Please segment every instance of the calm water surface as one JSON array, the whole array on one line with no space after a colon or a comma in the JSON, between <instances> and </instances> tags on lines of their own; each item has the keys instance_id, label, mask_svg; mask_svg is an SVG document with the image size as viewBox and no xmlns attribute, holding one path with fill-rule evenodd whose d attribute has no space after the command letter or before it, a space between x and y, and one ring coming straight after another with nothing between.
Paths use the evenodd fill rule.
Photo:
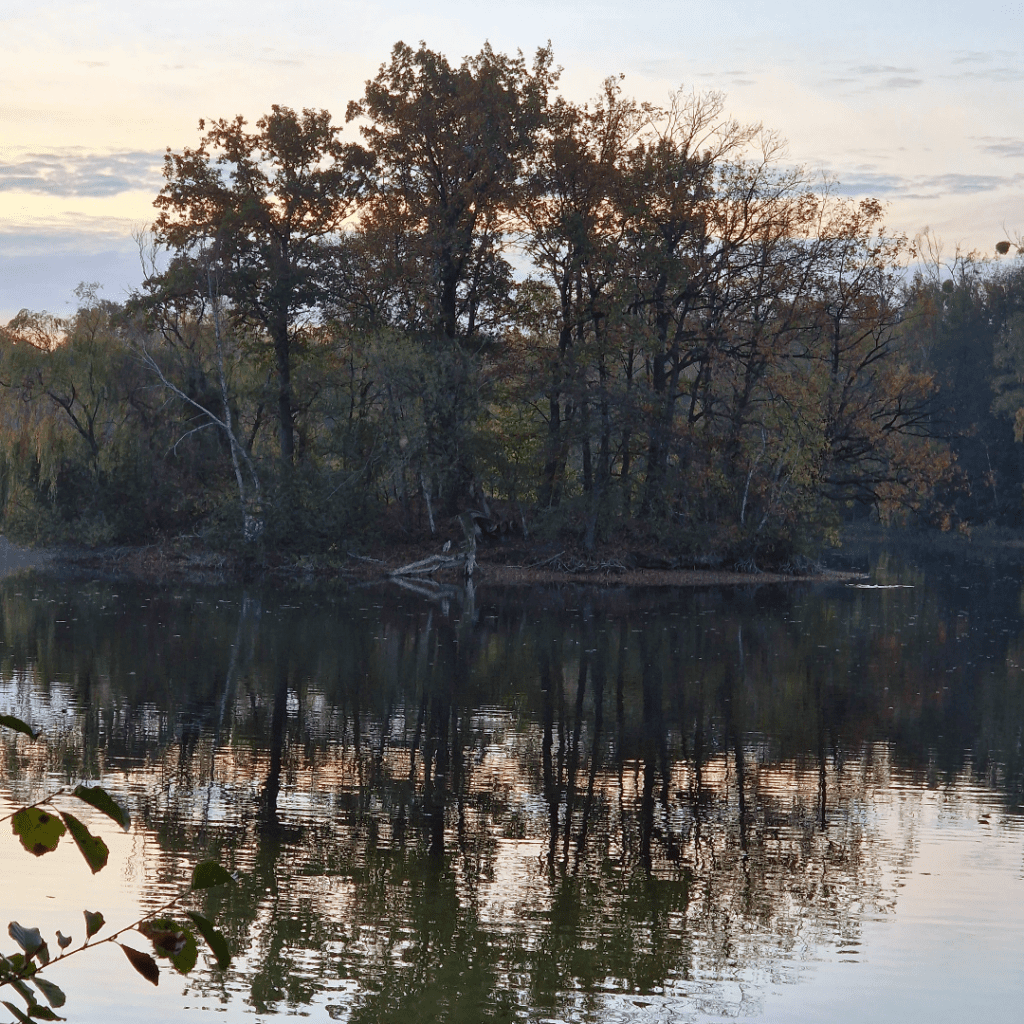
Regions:
<instances>
[{"instance_id":1,"label":"calm water surface","mask_svg":"<svg viewBox=\"0 0 1024 1024\"><path fill-rule=\"evenodd\" d=\"M155 990L109 945L57 966L51 976L68 990L71 1021L192 1021L205 1010L243 1021L292 1014L354 1022L956 1021L1017 1021L1024 987L1024 616L1021 566L998 559L874 554L865 584L637 591L560 587L423 596L395 586L331 591L160 588L35 573L0 580L0 709L44 727L46 743L4 733L0 769L0 813L79 780L99 780L133 811L130 834L77 810L111 845L110 865L94 877L69 841L44 859L27 856L5 824L0 832L0 917L79 935L82 909L101 910L115 927L185 888L194 862L214 856L240 874L237 886L212 891L194 907L216 916L236 955L225 975L202 962L188 978L166 972Z\"/></svg>"}]
</instances>

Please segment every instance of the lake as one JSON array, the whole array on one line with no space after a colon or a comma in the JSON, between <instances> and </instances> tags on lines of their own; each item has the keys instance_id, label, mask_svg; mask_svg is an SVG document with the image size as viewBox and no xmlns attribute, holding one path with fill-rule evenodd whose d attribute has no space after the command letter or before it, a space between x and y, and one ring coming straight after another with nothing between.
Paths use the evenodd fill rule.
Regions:
<instances>
[{"instance_id":1,"label":"lake","mask_svg":"<svg viewBox=\"0 0 1024 1024\"><path fill-rule=\"evenodd\" d=\"M62 1014L75 1021L193 1021L205 1011L244 1021L287 1015L354 1022L948 1021L1017 1021L1024 984L1024 579L1019 558L955 548L936 554L904 547L850 552L871 574L859 583L644 590L564 586L419 593L392 584L357 588L155 586L34 571L0 579L0 709L45 730L40 741L3 731L0 814L82 780L99 780L133 815L129 833L67 797L57 799L109 842L110 863L94 876L69 839L43 858L27 855L7 825L0 832L0 915L80 940L84 909L101 911L116 929L186 889L194 863L217 857L238 879L187 905L216 919L234 951L230 970L219 973L205 953L187 978L165 969L156 990L108 943L47 972L69 995Z\"/></svg>"}]
</instances>

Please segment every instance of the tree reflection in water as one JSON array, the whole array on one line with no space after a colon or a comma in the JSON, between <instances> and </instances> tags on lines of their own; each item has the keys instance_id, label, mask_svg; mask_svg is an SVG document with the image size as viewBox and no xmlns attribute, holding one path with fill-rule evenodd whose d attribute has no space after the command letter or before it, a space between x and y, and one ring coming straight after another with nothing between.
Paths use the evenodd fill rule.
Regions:
<instances>
[{"instance_id":1,"label":"tree reflection in water","mask_svg":"<svg viewBox=\"0 0 1024 1024\"><path fill-rule=\"evenodd\" d=\"M915 839L912 826L897 842L879 833L871 814L896 776L913 788L973 777L998 784L1010 809L1020 803L1020 766L1014 738L1023 721L1019 609L987 610L988 630L963 630L963 596L933 588L871 593L834 588L616 594L573 589L448 594L446 604L383 591L284 594L145 589L124 584L74 584L41 576L0 583L5 639L3 704L48 729L46 755L20 739L9 739L2 783L20 801L63 777L90 776L125 794L147 834L144 898L155 902L176 885L183 861L213 856L241 871L238 887L207 899L240 956L228 978L204 973L191 982L206 999L244 999L260 1014L326 1001L334 1016L352 1021L603 1020L676 1004L695 1015L756 1010L767 983L794 977L804 957L856 942L864 920L890 912Z\"/></svg>"}]
</instances>

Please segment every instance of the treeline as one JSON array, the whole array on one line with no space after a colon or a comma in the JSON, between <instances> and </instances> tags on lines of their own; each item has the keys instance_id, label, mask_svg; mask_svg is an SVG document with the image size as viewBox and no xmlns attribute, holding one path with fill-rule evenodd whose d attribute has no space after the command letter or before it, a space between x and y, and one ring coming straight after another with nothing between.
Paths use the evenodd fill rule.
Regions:
<instances>
[{"instance_id":1,"label":"treeline","mask_svg":"<svg viewBox=\"0 0 1024 1024\"><path fill-rule=\"evenodd\" d=\"M1024 285L1019 268L994 274L979 260L958 259L953 277L905 276L912 245L885 232L878 202L845 200L787 165L772 133L727 118L719 94L676 94L664 108L626 98L613 78L588 106L560 97L551 51L541 48L532 63L485 49L455 67L432 50L399 45L347 113L363 140L346 143L327 111L274 108L250 130L242 118L201 123L199 145L167 154L153 231L141 244L146 283L123 304L107 301L85 285L78 312L67 321L24 311L2 329L0 412L3 532L14 538L113 544L192 532L217 545L339 552L379 535L451 534L452 518L471 508L537 535L559 535L590 550L605 542L641 538L675 557L782 564L820 546L847 514L919 514L948 521L1019 518L1024 462L1011 442L1024 379Z\"/></svg>"}]
</instances>

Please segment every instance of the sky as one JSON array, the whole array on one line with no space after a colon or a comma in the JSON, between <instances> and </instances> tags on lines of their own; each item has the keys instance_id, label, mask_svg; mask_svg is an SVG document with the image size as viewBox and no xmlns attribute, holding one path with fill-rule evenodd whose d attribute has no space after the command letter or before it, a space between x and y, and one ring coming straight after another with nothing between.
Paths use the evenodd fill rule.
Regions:
<instances>
[{"instance_id":1,"label":"sky","mask_svg":"<svg viewBox=\"0 0 1024 1024\"><path fill-rule=\"evenodd\" d=\"M1024 231L1024 2L862 1L855 5L756 0L638 0L616 3L558 0L408 2L404 0L288 0L131 0L0 2L0 249L0 324L24 307L64 315L75 309L73 290L81 281L100 282L103 296L120 301L142 280L136 235L153 220L164 152L197 144L199 119L243 115L252 122L273 105L328 108L339 122L398 41L426 44L457 62L489 41L495 50L529 55L551 41L564 95L581 102L594 97L606 76L624 74L624 93L662 103L675 88L723 91L728 112L743 122L761 122L787 140L786 163L803 167L812 178L830 175L846 195L874 196L887 204L887 225L912 237L929 228L950 255L957 246L992 254L996 240Z\"/></svg>"}]
</instances>

